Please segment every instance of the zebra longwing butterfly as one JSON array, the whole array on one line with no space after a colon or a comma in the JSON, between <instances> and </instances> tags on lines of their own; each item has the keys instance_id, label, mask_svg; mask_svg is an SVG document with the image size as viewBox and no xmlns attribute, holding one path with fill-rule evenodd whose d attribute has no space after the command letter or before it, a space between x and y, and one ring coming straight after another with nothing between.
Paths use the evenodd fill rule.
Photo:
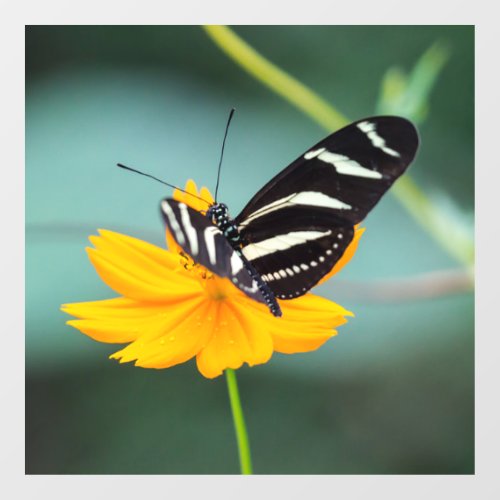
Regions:
<instances>
[{"instance_id":1,"label":"zebra longwing butterfly","mask_svg":"<svg viewBox=\"0 0 500 500\"><path fill-rule=\"evenodd\" d=\"M165 223L180 247L196 261L220 277L227 277L246 294L253 299L266 304L274 316L282 316L277 299L293 299L306 293L325 275L330 271L343 254L353 238L355 225L362 221L398 177L402 175L415 156L419 143L418 134L413 124L404 118L393 116L379 116L359 120L330 135L308 150L272 179L250 200L239 215L231 220L226 205L215 202L204 215L186 205L169 198L161 201L161 210Z\"/></svg>"}]
</instances>

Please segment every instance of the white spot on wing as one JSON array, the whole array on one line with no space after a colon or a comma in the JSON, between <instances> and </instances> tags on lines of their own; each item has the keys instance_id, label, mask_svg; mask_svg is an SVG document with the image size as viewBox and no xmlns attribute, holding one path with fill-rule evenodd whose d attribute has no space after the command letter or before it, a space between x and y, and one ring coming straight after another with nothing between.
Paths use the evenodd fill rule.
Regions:
<instances>
[{"instance_id":1,"label":"white spot on wing","mask_svg":"<svg viewBox=\"0 0 500 500\"><path fill-rule=\"evenodd\" d=\"M385 140L377 134L375 124L367 121L363 121L356 126L367 135L373 146L380 149L389 155L396 157L400 157L400 154L396 151L386 146Z\"/></svg>"}]
</instances>

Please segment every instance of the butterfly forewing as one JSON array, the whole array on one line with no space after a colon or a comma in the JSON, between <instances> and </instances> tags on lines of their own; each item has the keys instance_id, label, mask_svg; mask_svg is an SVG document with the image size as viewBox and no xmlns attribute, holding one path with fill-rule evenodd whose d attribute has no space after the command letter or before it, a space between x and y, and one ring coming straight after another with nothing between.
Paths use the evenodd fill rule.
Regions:
<instances>
[{"instance_id":1,"label":"butterfly forewing","mask_svg":"<svg viewBox=\"0 0 500 500\"><path fill-rule=\"evenodd\" d=\"M392 184L406 169L414 157L418 144L418 136L414 125L404 118L387 116L368 118L353 123L329 136L308 150L270 181L254 196L235 220L240 227L245 238L251 241L253 232L259 224L266 224L266 214L279 210L282 217L292 216L291 206L307 211L310 207L324 208L342 219L345 224L354 225L362 221Z\"/></svg>"},{"instance_id":2,"label":"butterfly forewing","mask_svg":"<svg viewBox=\"0 0 500 500\"><path fill-rule=\"evenodd\" d=\"M185 204L172 199L166 199L161 202L161 214L171 234L180 246L195 262L200 264L219 276L228 278L245 293L254 300L266 303L255 281L248 271L243 260L229 244L222 233L208 218Z\"/></svg>"}]
</instances>

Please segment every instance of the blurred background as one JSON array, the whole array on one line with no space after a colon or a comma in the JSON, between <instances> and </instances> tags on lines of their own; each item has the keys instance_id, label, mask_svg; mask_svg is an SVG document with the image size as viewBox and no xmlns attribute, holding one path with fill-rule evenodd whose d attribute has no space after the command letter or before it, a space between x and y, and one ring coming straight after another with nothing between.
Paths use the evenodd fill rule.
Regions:
<instances>
[{"instance_id":1,"label":"blurred background","mask_svg":"<svg viewBox=\"0 0 500 500\"><path fill-rule=\"evenodd\" d=\"M114 167L119 161L181 186L189 177L213 190L226 119L231 106L237 110L227 141L219 196L235 215L265 182L328 133L317 124L247 74L216 47L204 31L198 26L27 26L26 31L26 474L233 474L239 473L236 444L224 378L203 379L193 361L167 370L146 370L107 359L121 346L95 342L64 323L71 318L58 310L62 303L103 299L117 296L98 277L86 256L87 237L101 228L122 232L164 246L164 229L158 211L159 200L170 193L162 185ZM339 275L315 291L343 305L357 315L317 352L288 356L275 354L269 363L237 371L257 474L470 474L474 472L474 295L467 287L452 284L436 294L440 279L463 269L402 207L394 197L388 194L362 224L367 228L356 256ZM380 84L395 65L407 73L434 42L441 42L448 54L418 120L422 146L410 173L421 188L472 239L474 199L474 28L470 26L237 26L233 30L267 58L303 82L353 120L380 113ZM431 283L421 287L422 275Z\"/></svg>"}]
</instances>

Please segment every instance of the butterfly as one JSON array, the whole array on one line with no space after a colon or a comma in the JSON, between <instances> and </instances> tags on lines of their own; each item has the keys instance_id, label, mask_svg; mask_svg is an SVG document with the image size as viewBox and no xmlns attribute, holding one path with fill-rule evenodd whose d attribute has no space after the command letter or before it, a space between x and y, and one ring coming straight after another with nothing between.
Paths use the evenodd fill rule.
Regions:
<instances>
[{"instance_id":1,"label":"butterfly","mask_svg":"<svg viewBox=\"0 0 500 500\"><path fill-rule=\"evenodd\" d=\"M415 156L419 143L417 130L409 120L395 116L375 116L354 122L328 136L308 150L284 169L259 190L236 217L232 219L225 204L215 202L203 214L169 197L161 201L161 213L168 229L182 249L195 261L221 277L229 279L249 297L268 306L274 316L282 315L277 299L289 300L305 294L325 276L341 258L354 236L354 226L362 221L396 180L403 174Z\"/></svg>"}]
</instances>

